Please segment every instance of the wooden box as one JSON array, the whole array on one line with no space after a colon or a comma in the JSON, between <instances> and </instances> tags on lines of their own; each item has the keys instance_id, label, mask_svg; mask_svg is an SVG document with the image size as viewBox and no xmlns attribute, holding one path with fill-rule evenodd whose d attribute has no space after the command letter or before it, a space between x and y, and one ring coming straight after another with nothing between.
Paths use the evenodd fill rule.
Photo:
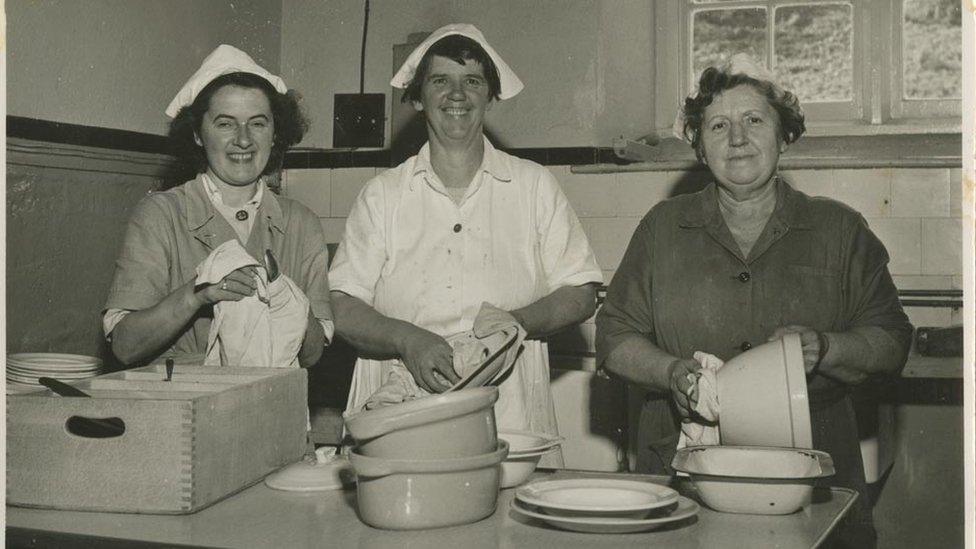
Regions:
<instances>
[{"instance_id":1,"label":"wooden box","mask_svg":"<svg viewBox=\"0 0 976 549\"><path fill-rule=\"evenodd\" d=\"M61 397L45 389L7 397L7 504L20 506L95 511L173 514L192 513L259 481L278 468L301 459L306 449L306 413L307 373L301 369L178 366L171 380L166 382L163 365L155 365L110 374L71 383L93 397ZM117 418L125 424L123 433L107 438L91 438L78 428L76 418Z\"/></svg>"}]
</instances>

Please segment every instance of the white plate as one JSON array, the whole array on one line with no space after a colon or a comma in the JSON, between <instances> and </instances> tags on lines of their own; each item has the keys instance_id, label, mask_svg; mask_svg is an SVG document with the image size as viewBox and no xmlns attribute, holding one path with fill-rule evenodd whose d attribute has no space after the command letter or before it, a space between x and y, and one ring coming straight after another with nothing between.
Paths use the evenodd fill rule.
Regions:
<instances>
[{"instance_id":1,"label":"white plate","mask_svg":"<svg viewBox=\"0 0 976 549\"><path fill-rule=\"evenodd\" d=\"M92 370L26 370L22 368L14 368L7 366L7 374L15 374L23 376L31 376L38 377L42 376L55 377L61 376L76 377L90 377L98 374L100 370L96 369Z\"/></svg>"},{"instance_id":2,"label":"white plate","mask_svg":"<svg viewBox=\"0 0 976 549\"><path fill-rule=\"evenodd\" d=\"M591 478L576 479L537 481L525 485L516 490L516 498L528 504L540 507L548 513L569 514L637 514L673 504L678 498L677 491L654 483L619 479Z\"/></svg>"},{"instance_id":3,"label":"white plate","mask_svg":"<svg viewBox=\"0 0 976 549\"><path fill-rule=\"evenodd\" d=\"M579 532L608 534L641 532L656 529L670 523L680 521L696 515L699 511L699 505L694 501L678 495L678 506L673 512L666 516L646 519L633 519L598 517L578 517L554 516L535 511L516 499L512 500L511 508L515 513L540 520L558 528Z\"/></svg>"},{"instance_id":4,"label":"white plate","mask_svg":"<svg viewBox=\"0 0 976 549\"><path fill-rule=\"evenodd\" d=\"M7 360L22 364L52 364L81 365L100 364L101 360L96 357L82 355L58 353L16 353L7 355Z\"/></svg>"},{"instance_id":5,"label":"white plate","mask_svg":"<svg viewBox=\"0 0 976 549\"><path fill-rule=\"evenodd\" d=\"M72 364L50 363L24 363L13 361L7 361L5 366L10 367L33 370L35 369L50 370L56 370L60 371L67 370L91 370L101 368L101 364Z\"/></svg>"}]
</instances>

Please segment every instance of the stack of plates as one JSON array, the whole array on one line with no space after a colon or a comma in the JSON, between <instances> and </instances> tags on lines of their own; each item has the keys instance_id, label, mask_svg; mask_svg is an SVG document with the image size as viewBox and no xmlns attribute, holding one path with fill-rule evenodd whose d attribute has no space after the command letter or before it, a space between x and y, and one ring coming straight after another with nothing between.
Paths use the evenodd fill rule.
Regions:
<instances>
[{"instance_id":1,"label":"stack of plates","mask_svg":"<svg viewBox=\"0 0 976 549\"><path fill-rule=\"evenodd\" d=\"M572 531L592 533L625 533L647 531L695 516L699 510L698 504L667 487L643 481L600 478L537 481L527 484L517 489L511 508L517 514L541 520L553 526Z\"/></svg>"},{"instance_id":2,"label":"stack of plates","mask_svg":"<svg viewBox=\"0 0 976 549\"><path fill-rule=\"evenodd\" d=\"M6 371L7 393L14 393L25 392L39 388L38 377L49 377L64 381L74 381L95 376L101 372L102 364L101 360L95 357L81 355L54 353L19 353L7 355Z\"/></svg>"}]
</instances>

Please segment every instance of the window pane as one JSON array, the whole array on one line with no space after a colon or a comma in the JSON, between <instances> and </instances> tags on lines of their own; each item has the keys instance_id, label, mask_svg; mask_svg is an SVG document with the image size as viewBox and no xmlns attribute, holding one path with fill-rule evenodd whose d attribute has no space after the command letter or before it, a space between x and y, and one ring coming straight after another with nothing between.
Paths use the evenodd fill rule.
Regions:
<instances>
[{"instance_id":1,"label":"window pane","mask_svg":"<svg viewBox=\"0 0 976 549\"><path fill-rule=\"evenodd\" d=\"M766 41L767 16L765 8L745 8L741 9L709 10L695 11L692 16L692 40L693 48L692 55L693 81L698 78L703 70L724 60L739 52L746 52L762 64L767 64Z\"/></svg>"},{"instance_id":2,"label":"window pane","mask_svg":"<svg viewBox=\"0 0 976 549\"><path fill-rule=\"evenodd\" d=\"M774 28L775 74L786 87L795 93L801 102L851 101L853 96L853 64L852 37L853 15L851 5L830 4L815 6L796 5L775 9Z\"/></svg>"},{"instance_id":3,"label":"window pane","mask_svg":"<svg viewBox=\"0 0 976 549\"><path fill-rule=\"evenodd\" d=\"M904 0L904 12L902 43L903 57L903 98L908 99L957 99L961 97L961 21L960 2L956 0Z\"/></svg>"}]
</instances>

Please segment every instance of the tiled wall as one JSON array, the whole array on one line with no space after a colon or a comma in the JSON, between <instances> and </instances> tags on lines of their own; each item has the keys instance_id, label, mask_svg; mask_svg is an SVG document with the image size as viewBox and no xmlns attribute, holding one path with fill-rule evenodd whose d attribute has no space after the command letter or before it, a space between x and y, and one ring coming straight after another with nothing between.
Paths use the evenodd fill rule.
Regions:
<instances>
[{"instance_id":1,"label":"tiled wall","mask_svg":"<svg viewBox=\"0 0 976 549\"><path fill-rule=\"evenodd\" d=\"M809 194L835 198L860 211L887 248L891 259L889 268L899 289L962 289L960 169L934 168L929 169L873 169L797 170L783 173L797 188ZM549 169L554 173L580 218L609 283L637 223L650 207L674 193L690 176L684 172L640 172L597 174L574 174L568 166L554 166ZM345 217L363 184L383 168L351 168L345 169L288 170L283 179L283 194L303 202L319 215L328 241L337 243L342 237ZM557 353L592 352L594 326L591 319L579 327L551 338L551 349ZM960 312L952 309L908 307L906 311L915 326L943 326L962 322ZM690 175L692 179L706 176L702 173Z\"/></svg>"}]
</instances>

